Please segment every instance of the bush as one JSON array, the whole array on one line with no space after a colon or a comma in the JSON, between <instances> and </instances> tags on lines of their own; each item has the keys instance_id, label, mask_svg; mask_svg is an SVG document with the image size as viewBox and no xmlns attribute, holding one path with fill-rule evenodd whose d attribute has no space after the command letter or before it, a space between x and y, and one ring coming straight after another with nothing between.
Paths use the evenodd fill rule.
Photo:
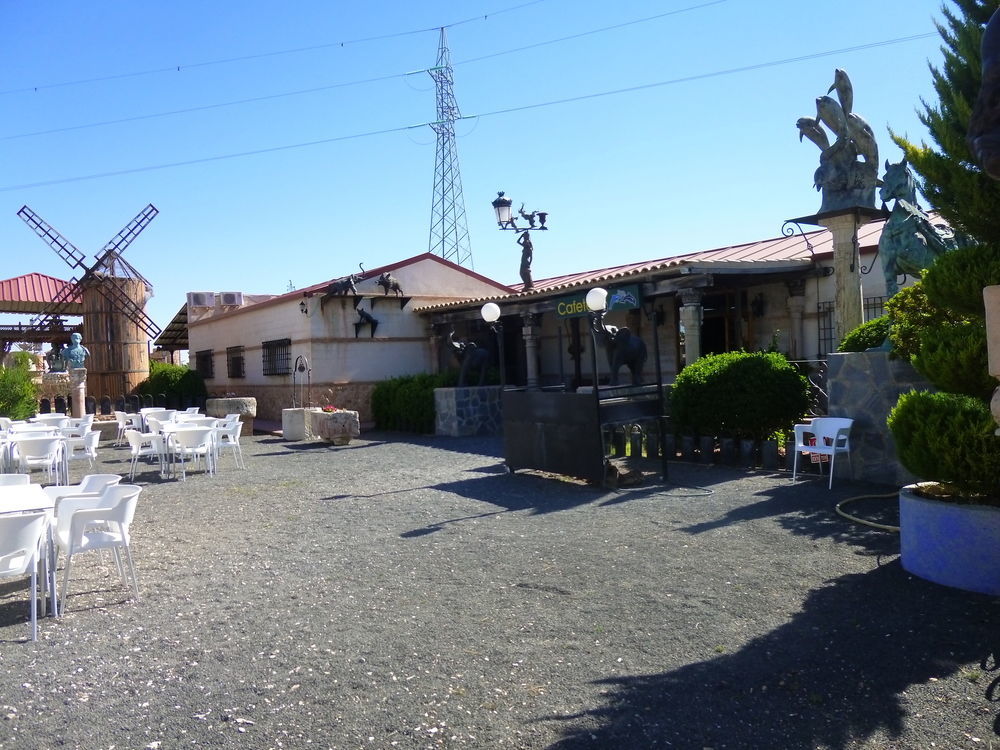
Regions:
<instances>
[{"instance_id":1,"label":"bush","mask_svg":"<svg viewBox=\"0 0 1000 750\"><path fill-rule=\"evenodd\" d=\"M923 479L943 483L954 493L990 504L1000 505L1000 440L994 434L996 425L989 408L982 400L958 394L912 391L902 395L888 417L888 425L895 440L900 461L910 471Z\"/></svg>"},{"instance_id":2,"label":"bush","mask_svg":"<svg viewBox=\"0 0 1000 750\"><path fill-rule=\"evenodd\" d=\"M14 357L14 366L7 368L0 367L0 415L16 420L25 419L35 415L37 411L38 401L37 387L32 380L32 375L27 363L30 359L30 355L25 352L22 358L18 352Z\"/></svg>"},{"instance_id":3,"label":"bush","mask_svg":"<svg viewBox=\"0 0 1000 750\"><path fill-rule=\"evenodd\" d=\"M908 361L920 351L920 335L925 329L949 322L958 322L963 319L950 314L945 310L934 305L929 301L921 282L917 282L913 286L901 289L886 301L886 309L890 324L889 337L891 341L893 356Z\"/></svg>"},{"instance_id":4,"label":"bush","mask_svg":"<svg viewBox=\"0 0 1000 750\"><path fill-rule=\"evenodd\" d=\"M935 326L926 328L919 335L919 351L912 359L912 364L938 389L988 400L997 386L997 380L988 374L988 362L987 339L985 324L979 321L967 321L959 323L941 323Z\"/></svg>"},{"instance_id":5,"label":"bush","mask_svg":"<svg viewBox=\"0 0 1000 750\"><path fill-rule=\"evenodd\" d=\"M454 386L457 382L457 373L451 371L436 375L422 374L403 376L381 381L375 386L372 396L372 411L378 429L421 433L425 434L434 433L435 427L434 388Z\"/></svg>"},{"instance_id":6,"label":"bush","mask_svg":"<svg viewBox=\"0 0 1000 750\"><path fill-rule=\"evenodd\" d=\"M958 315L980 318L984 318L983 287L1000 284L1000 253L995 247L984 245L972 245L947 252L937 258L931 267L923 275L922 284L928 300L935 307L948 309Z\"/></svg>"},{"instance_id":7,"label":"bush","mask_svg":"<svg viewBox=\"0 0 1000 750\"><path fill-rule=\"evenodd\" d=\"M204 380L198 372L185 366L154 361L150 363L150 375L136 387L136 394L155 396L162 394L180 399L206 397L207 391Z\"/></svg>"},{"instance_id":8,"label":"bush","mask_svg":"<svg viewBox=\"0 0 1000 750\"><path fill-rule=\"evenodd\" d=\"M838 347L837 352L862 352L880 347L886 340L889 334L890 324L888 316L881 316L870 321L863 323L848 333Z\"/></svg>"},{"instance_id":9,"label":"bush","mask_svg":"<svg viewBox=\"0 0 1000 750\"><path fill-rule=\"evenodd\" d=\"M678 427L705 436L730 436L736 438L766 439L779 430L788 429L807 412L809 405L809 386L807 380L780 354L768 352L731 352L706 356L685 367L677 377L671 392L671 413Z\"/></svg>"}]
</instances>

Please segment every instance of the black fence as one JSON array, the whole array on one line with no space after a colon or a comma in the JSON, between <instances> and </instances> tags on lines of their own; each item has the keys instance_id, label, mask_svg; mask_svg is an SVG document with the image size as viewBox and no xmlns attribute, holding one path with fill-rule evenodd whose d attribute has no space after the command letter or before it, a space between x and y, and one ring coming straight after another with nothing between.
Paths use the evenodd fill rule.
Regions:
<instances>
[{"instance_id":1,"label":"black fence","mask_svg":"<svg viewBox=\"0 0 1000 750\"><path fill-rule=\"evenodd\" d=\"M155 395L129 395L93 397L87 396L84 403L84 414L112 415L115 410L135 413L144 408L184 409L197 406L204 410L206 399L212 396L179 396L171 394L159 394ZM39 400L39 413L72 413L73 400L71 396L56 396L52 398L43 398Z\"/></svg>"}]
</instances>

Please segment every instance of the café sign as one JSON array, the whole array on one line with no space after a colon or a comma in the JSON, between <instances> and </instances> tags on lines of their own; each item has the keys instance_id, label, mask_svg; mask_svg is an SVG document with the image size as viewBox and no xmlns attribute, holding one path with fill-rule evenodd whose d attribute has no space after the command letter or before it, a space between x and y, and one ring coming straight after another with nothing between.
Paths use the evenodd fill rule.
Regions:
<instances>
[{"instance_id":1,"label":"caf\u00e9 sign","mask_svg":"<svg viewBox=\"0 0 1000 750\"><path fill-rule=\"evenodd\" d=\"M609 290L607 301L607 308L609 312L616 309L621 310L640 308L641 297L638 285L634 284ZM556 301L556 313L559 318L570 318L584 316L589 312L585 301L586 292L572 295L561 298Z\"/></svg>"}]
</instances>

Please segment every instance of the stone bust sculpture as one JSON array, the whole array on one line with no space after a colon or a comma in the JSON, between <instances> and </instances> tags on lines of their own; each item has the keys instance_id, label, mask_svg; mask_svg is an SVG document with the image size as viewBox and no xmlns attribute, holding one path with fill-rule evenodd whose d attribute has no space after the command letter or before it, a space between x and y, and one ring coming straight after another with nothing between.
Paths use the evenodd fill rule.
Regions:
<instances>
[{"instance_id":1,"label":"stone bust sculpture","mask_svg":"<svg viewBox=\"0 0 1000 750\"><path fill-rule=\"evenodd\" d=\"M90 354L89 350L81 344L82 337L78 332L71 334L71 343L64 346L61 352L62 359L65 364L66 369L84 368L85 364L85 360Z\"/></svg>"}]
</instances>

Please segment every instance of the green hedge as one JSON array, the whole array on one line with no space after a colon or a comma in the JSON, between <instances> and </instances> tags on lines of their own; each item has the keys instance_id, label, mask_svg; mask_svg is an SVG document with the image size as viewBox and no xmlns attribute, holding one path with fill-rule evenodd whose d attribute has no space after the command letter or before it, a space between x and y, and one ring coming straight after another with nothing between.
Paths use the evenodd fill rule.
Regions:
<instances>
[{"instance_id":1,"label":"green hedge","mask_svg":"<svg viewBox=\"0 0 1000 750\"><path fill-rule=\"evenodd\" d=\"M885 342L889 334L890 322L886 315L861 324L846 335L836 351L841 352L862 352L872 349L877 349Z\"/></svg>"},{"instance_id":2,"label":"green hedge","mask_svg":"<svg viewBox=\"0 0 1000 750\"><path fill-rule=\"evenodd\" d=\"M982 320L972 320L958 323L940 323L921 331L919 337L919 352L912 357L912 363L937 389L972 396L987 402L997 386L997 380L989 375L986 327Z\"/></svg>"},{"instance_id":3,"label":"green hedge","mask_svg":"<svg viewBox=\"0 0 1000 750\"><path fill-rule=\"evenodd\" d=\"M434 388L453 387L457 382L457 373L450 371L436 375L422 374L402 376L382 381L375 386L372 396L372 409L377 428L384 430L412 432L424 434L434 433L435 426Z\"/></svg>"},{"instance_id":4,"label":"green hedge","mask_svg":"<svg viewBox=\"0 0 1000 750\"><path fill-rule=\"evenodd\" d=\"M203 378L198 372L183 365L177 365L154 361L150 361L150 375L136 387L136 394L155 396L163 394L180 398L188 398L205 397L208 392Z\"/></svg>"},{"instance_id":5,"label":"green hedge","mask_svg":"<svg viewBox=\"0 0 1000 750\"><path fill-rule=\"evenodd\" d=\"M671 392L671 411L675 424L682 430L705 436L724 436L738 438L766 439L777 431L788 429L807 412L809 405L809 386L807 381L782 354L771 352L730 352L705 356L686 366L677 377Z\"/></svg>"},{"instance_id":6,"label":"green hedge","mask_svg":"<svg viewBox=\"0 0 1000 750\"><path fill-rule=\"evenodd\" d=\"M985 286L1000 284L1000 253L997 248L987 245L972 245L950 251L939 256L923 274L922 283L929 302L936 307L949 309L957 315L981 318L985 315L982 291Z\"/></svg>"}]
</instances>

